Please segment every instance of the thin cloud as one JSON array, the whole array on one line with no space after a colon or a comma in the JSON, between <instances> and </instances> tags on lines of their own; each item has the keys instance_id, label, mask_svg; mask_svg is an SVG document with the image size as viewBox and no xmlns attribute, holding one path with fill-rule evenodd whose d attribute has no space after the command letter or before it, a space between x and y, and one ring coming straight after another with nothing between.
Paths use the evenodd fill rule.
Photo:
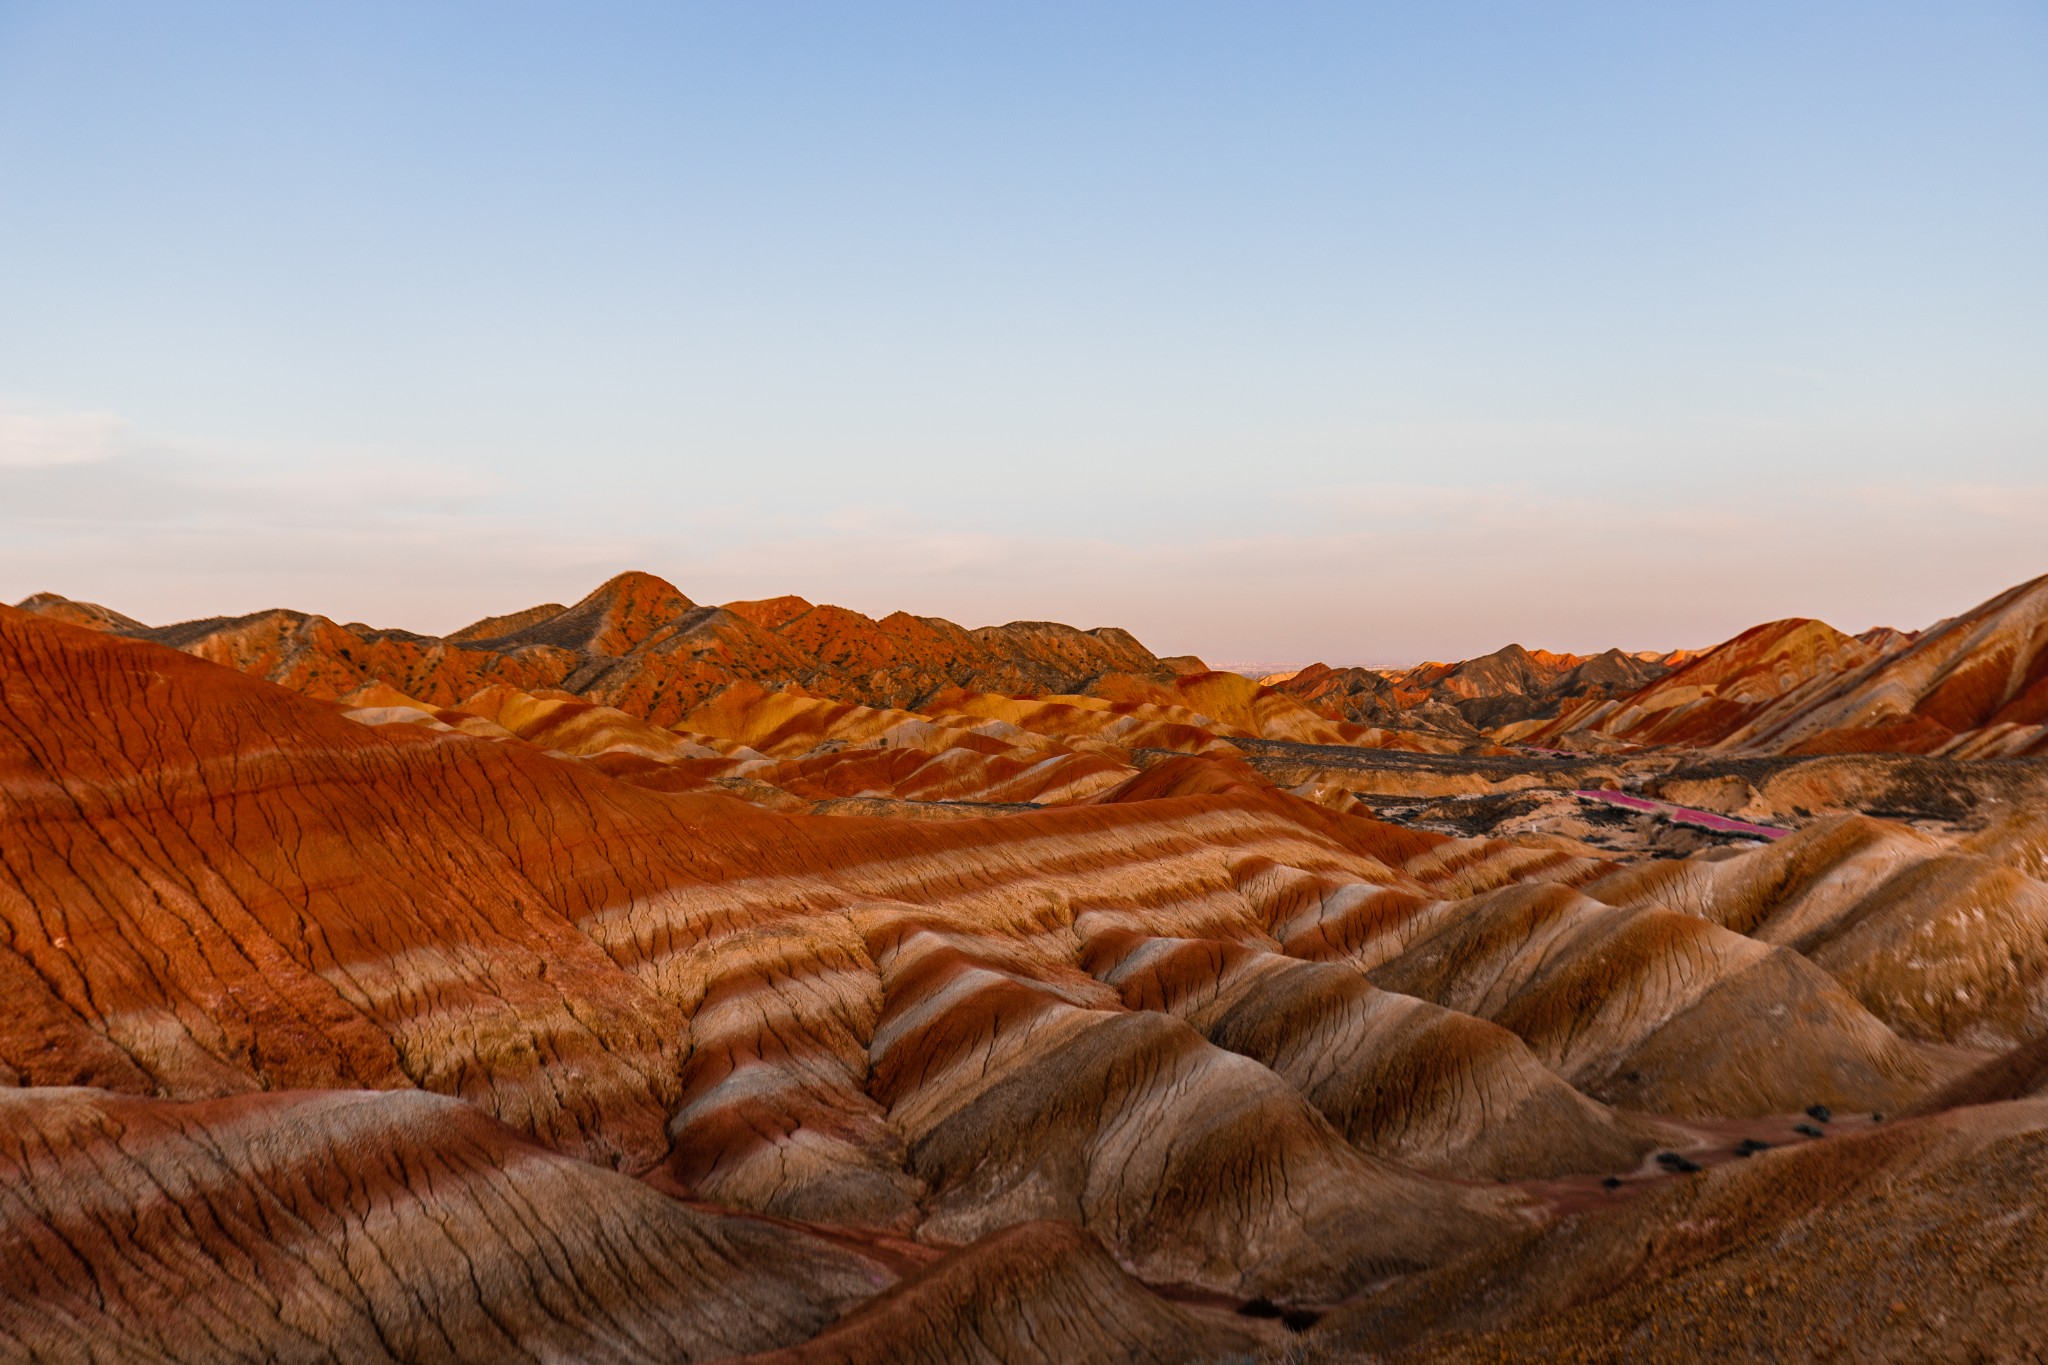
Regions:
<instances>
[{"instance_id":1,"label":"thin cloud","mask_svg":"<svg viewBox=\"0 0 2048 1365\"><path fill-rule=\"evenodd\" d=\"M2048 527L2048 484L1936 483L1893 483L1864 486L1858 493L1867 504L1884 509L1925 512L1931 509L1961 512L1990 521Z\"/></svg>"},{"instance_id":2,"label":"thin cloud","mask_svg":"<svg viewBox=\"0 0 2048 1365\"><path fill-rule=\"evenodd\" d=\"M480 505L499 489L474 474L375 452L340 450L285 459L141 431L122 419L108 414L0 412L0 524L28 527L190 523L226 528L337 525L390 516L458 514Z\"/></svg>"},{"instance_id":3,"label":"thin cloud","mask_svg":"<svg viewBox=\"0 0 2048 1365\"><path fill-rule=\"evenodd\" d=\"M1236 658L1378 663L1479 654L1511 642L1569 650L1703 646L1774 616L1819 615L1845 627L1925 624L2046 569L2033 528L2048 520L2048 486L1955 483L1693 488L1675 494L1537 482L1362 482L1238 500L1232 530L1151 528L1142 536L1085 535L1026 505L992 525L986 511L867 502L798 514L770 487L748 505L627 498L608 480L539 508L517 506L504 488L463 470L371 451L294 452L288 461L158 437L102 415L46 415L17 445L34 458L0 465L0 598L59 591L157 622L287 605L336 617L436 632L537 602L571 600L622 568L651 569L706 603L793 593L878 615L899 609L978 625L1023 618L1127 627L1160 652Z\"/></svg>"},{"instance_id":4,"label":"thin cloud","mask_svg":"<svg viewBox=\"0 0 2048 1365\"><path fill-rule=\"evenodd\" d=\"M94 464L112 458L121 450L128 426L118 418L104 413L58 413L0 410L0 469L33 469Z\"/></svg>"}]
</instances>

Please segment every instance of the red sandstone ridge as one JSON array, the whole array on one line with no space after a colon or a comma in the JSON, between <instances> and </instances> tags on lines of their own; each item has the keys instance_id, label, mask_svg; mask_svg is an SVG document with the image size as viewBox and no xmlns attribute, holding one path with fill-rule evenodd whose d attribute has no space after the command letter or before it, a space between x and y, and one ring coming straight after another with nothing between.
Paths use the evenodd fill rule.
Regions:
<instances>
[{"instance_id":1,"label":"red sandstone ridge","mask_svg":"<svg viewBox=\"0 0 2048 1365\"><path fill-rule=\"evenodd\" d=\"M817 695L881 706L911 705L943 687L1070 693L1111 672L1170 679L1176 672L1120 629L1087 631L1036 621L969 630L943 620L897 613L878 621L844 609L787 598L722 608L697 605L673 586L648 573L617 575L572 607L544 606L480 621L442 638L334 621L285 609L150 629L100 608L44 594L24 601L22 609L115 633L155 640L318 697L342 697L376 681L436 706L455 706L485 686L502 683L528 691L560 688L666 727L731 681L747 680L778 688L791 683Z\"/></svg>"},{"instance_id":2,"label":"red sandstone ridge","mask_svg":"<svg viewBox=\"0 0 2048 1365\"><path fill-rule=\"evenodd\" d=\"M1690 658L1684 650L1667 655L1633 655L1615 649L1596 656L1559 654L1511 645L1490 655L1457 663L1427 663L1403 670L1333 669L1318 663L1271 681L1275 689L1297 697L1323 711L1355 722L1471 738L1531 717L1548 716L1579 703L1595 703L1634 691Z\"/></svg>"},{"instance_id":3,"label":"red sandstone ridge","mask_svg":"<svg viewBox=\"0 0 2048 1365\"><path fill-rule=\"evenodd\" d=\"M2036 725L2043 583L1911 639L1854 640L1807 621L1754 631L1633 691L1642 750L1574 759L1332 714L1329 669L1297 691L1156 660L1121 633L871 619L789 598L707 609L654 578L627 576L581 602L495 617L440 641L278 613L159 631L59 598L0 615L0 1358L68 1360L1157 1361L1245 1359L1772 1359L1827 1339L1858 1359L2024 1358L2043 1349L2048 1238L2036 1189L2048 1173L2048 776L2037 761L1793 753L1909 724L1944 728L1948 753ZM1619 843L1615 813L1571 795L1616 786L1786 822L1780 839ZM1598 663L1524 652L1434 673L1438 696L1529 698ZM1780 757L1724 763L1689 750L1707 721Z\"/></svg>"},{"instance_id":4,"label":"red sandstone ridge","mask_svg":"<svg viewBox=\"0 0 2048 1365\"><path fill-rule=\"evenodd\" d=\"M1674 744L1736 752L1796 754L1882 752L1984 757L2048 753L2048 576L2016 586L1969 611L1913 635L1881 628L1853 638L1815 620L1783 620L1745 632L1636 693L1604 703L1583 703L1551 719L1506 728L1498 738L1530 744Z\"/></svg>"},{"instance_id":5,"label":"red sandstone ridge","mask_svg":"<svg viewBox=\"0 0 2048 1365\"><path fill-rule=\"evenodd\" d=\"M1878 657L1877 648L1816 620L1792 619L1754 627L1636 691L1613 698L1590 698L1568 708L1556 720L1519 726L1513 733L1532 744L1543 744L1580 731L1590 731L1638 744L1712 744L1722 741L1781 698L1826 685L1831 680Z\"/></svg>"},{"instance_id":6,"label":"red sandstone ridge","mask_svg":"<svg viewBox=\"0 0 2048 1365\"><path fill-rule=\"evenodd\" d=\"M778 809L951 818L954 804L1045 805L1088 800L1131 777L1148 751L1232 754L1232 738L1444 751L1484 741L1353 724L1231 674L1208 673L1196 659L1160 660L1124 631L1027 622L974 630L898 612L881 620L792 596L707 608L651 574L620 574L571 607L550 604L482 620L440 639L280 610L153 629L105 609L45 594L28 600L23 610L115 635L157 641L321 699L339 700L365 725L402 724L531 744L548 753L586 759L610 775L658 790L715 792Z\"/></svg>"},{"instance_id":7,"label":"red sandstone ridge","mask_svg":"<svg viewBox=\"0 0 2048 1365\"><path fill-rule=\"evenodd\" d=\"M1157 715L1221 739L1242 738L1434 752L1487 752L1490 743L1587 748L1676 746L1784 753L1865 752L2023 754L2048 748L2048 706L2040 625L2048 579L2021 585L1964 615L1915 635L1880 627L1853 638L1821 622L1796 618L1758 626L1708 651L1577 656L1511 646L1479 659L1393 670L1311 666L1261 683L1206 671L1197 658L1158 658L1125 631L1031 622L972 629L898 612L880 620L794 596L702 607L653 574L626 573L567 608L551 604L486 619L439 639L281 610L153 628L97 605L39 593L20 609L89 628L167 644L321 698L357 697L376 684L435 709L458 709L488 687L567 693L667 729L728 688L740 684L890 711L931 712L934 701L963 692L1065 705L1074 730L1028 726L1060 740L1090 740L1100 728L1085 697L1166 708Z\"/></svg>"}]
</instances>

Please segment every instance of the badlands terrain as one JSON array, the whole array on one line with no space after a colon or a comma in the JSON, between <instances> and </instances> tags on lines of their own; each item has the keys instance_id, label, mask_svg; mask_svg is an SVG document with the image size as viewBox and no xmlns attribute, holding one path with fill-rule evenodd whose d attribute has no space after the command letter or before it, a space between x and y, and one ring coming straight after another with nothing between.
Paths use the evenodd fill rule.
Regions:
<instances>
[{"instance_id":1,"label":"badlands terrain","mask_svg":"<svg viewBox=\"0 0 2048 1365\"><path fill-rule=\"evenodd\" d=\"M1256 680L1153 654L1124 631L860 614L791 597L705 607L656 576L622 574L573 605L538 605L437 638L284 610L158 626L47 593L0 612L0 1358L41 1361L810 1362L1725 1360L2040 1360L2048 1350L2048 577L1915 631L1775 621L1704 650L1583 657L1523 649L1394 671L1321 666Z\"/></svg>"}]
</instances>

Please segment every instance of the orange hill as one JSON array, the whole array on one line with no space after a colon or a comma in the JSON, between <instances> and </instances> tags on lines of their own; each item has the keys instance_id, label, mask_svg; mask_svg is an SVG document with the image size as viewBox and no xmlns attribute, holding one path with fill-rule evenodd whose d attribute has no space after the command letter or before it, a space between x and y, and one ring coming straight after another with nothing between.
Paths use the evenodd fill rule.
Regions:
<instances>
[{"instance_id":1,"label":"orange hill","mask_svg":"<svg viewBox=\"0 0 2048 1365\"><path fill-rule=\"evenodd\" d=\"M2027 1358L2048 1308L2048 1104L2037 1095L2048 1016L2048 816L2024 802L1965 836L1855 814L1810 823L1771 845L1634 861L1400 827L1276 791L1254 766L1255 730L1349 734L1296 696L1218 674L1109 667L1115 639L1022 626L994 667L1039 673L1038 691L932 687L916 709L683 670L706 611L643 579L602 601L487 623L466 643L322 626L442 690L408 690L289 631L224 667L85 610L0 611L0 1355L29 1359L764 1360L1024 1362L1301 1357L1764 1359L1825 1339L1851 1359ZM1874 696L1960 736L2033 724L2039 602L2024 591L1820 686L1798 680L1746 702L1770 668L1705 670L1792 744L1893 724ZM927 805L1032 786L1062 804L926 821L808 813L840 801ZM716 614L782 649L813 609L787 601ZM1408 773L1515 765L1511 759L1380 754ZM250 675L276 669L320 698Z\"/></svg>"},{"instance_id":2,"label":"orange hill","mask_svg":"<svg viewBox=\"0 0 2048 1365\"><path fill-rule=\"evenodd\" d=\"M1752 628L1630 696L1568 708L1554 718L1506 727L1495 736L1506 742L1592 748L1673 744L1741 753L1806 754L1888 752L1973 758L2048 753L2048 575L2014 587L1962 614L1913 635L1881 628L1853 638L1818 621L1788 620Z\"/></svg>"},{"instance_id":3,"label":"orange hill","mask_svg":"<svg viewBox=\"0 0 2048 1365\"><path fill-rule=\"evenodd\" d=\"M440 638L281 610L152 628L106 608L42 593L21 609L91 630L163 643L323 699L349 699L365 722L432 719L364 702L381 686L419 708L492 720L492 690L583 702L688 738L687 717L760 707L759 693L787 693L788 726L772 757L823 759L844 748L891 747L1025 759L1084 753L1128 766L1142 750L1225 753L1233 739L1483 755L1507 745L1609 751L1675 746L1747 753L1901 752L1983 757L2048 753L2048 577L2024 584L1917 635L1879 628L1854 638L1816 620L1794 619L1759 625L1703 653L1567 655L1513 645L1478 659L1392 671L1314 666L1261 682L1207 670L1195 658L1158 658L1125 631L1030 622L975 629L899 612L881 619L792 596L703 607L655 575L628 572L569 607L549 604L487 619ZM905 784L902 759L885 774L805 788L896 799L909 789L1026 792L1034 780L957 774ZM760 792L756 774L705 770L731 792ZM683 756L666 740L639 756L655 763ZM1083 791L1064 776L1046 788L1072 800ZM859 709L828 720L808 700Z\"/></svg>"},{"instance_id":4,"label":"orange hill","mask_svg":"<svg viewBox=\"0 0 2048 1365\"><path fill-rule=\"evenodd\" d=\"M453 706L490 684L503 683L528 691L561 689L667 727L732 680L748 679L776 689L791 683L817 695L878 706L910 706L945 686L1002 691L1076 691L1110 671L1169 679L1175 671L1123 631L1030 622L968 630L945 620L896 613L877 621L844 609L784 598L723 608L700 606L650 573L626 573L611 579L572 607L544 606L475 623L444 638L335 621L285 609L149 629L102 609L45 594L22 603L24 610L166 644L321 698L338 698L376 680L436 706Z\"/></svg>"}]
</instances>

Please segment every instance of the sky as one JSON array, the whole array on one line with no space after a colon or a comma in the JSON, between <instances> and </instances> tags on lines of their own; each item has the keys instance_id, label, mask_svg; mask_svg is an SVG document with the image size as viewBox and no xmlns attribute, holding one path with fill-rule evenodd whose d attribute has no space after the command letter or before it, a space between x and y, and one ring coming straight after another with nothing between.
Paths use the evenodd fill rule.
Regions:
<instances>
[{"instance_id":1,"label":"sky","mask_svg":"<svg viewBox=\"0 0 2048 1365\"><path fill-rule=\"evenodd\" d=\"M2048 5L2011 3L1203 3L472 3L0 3L0 600L51 590L157 622L283 606L435 633L540 601L570 601L627 567L657 572L703 603L792 593L865 611L1126 626L1156 650L1228 662L1402 663L1523 645L1574 650L1698 647L1777 616L1920 627L2048 567Z\"/></svg>"}]
</instances>

